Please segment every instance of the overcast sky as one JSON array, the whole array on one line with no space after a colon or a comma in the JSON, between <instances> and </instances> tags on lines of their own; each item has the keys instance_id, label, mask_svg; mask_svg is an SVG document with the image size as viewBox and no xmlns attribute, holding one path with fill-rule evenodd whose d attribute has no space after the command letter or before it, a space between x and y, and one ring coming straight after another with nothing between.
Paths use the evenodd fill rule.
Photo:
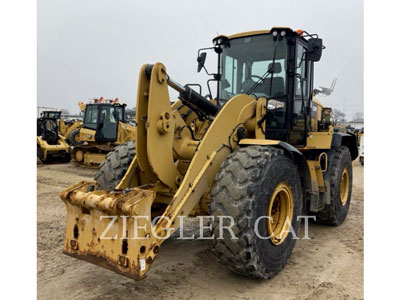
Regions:
<instances>
[{"instance_id":1,"label":"overcast sky","mask_svg":"<svg viewBox=\"0 0 400 300\"><path fill-rule=\"evenodd\" d=\"M320 99L328 106L343 110L344 101L346 117L351 119L356 112L363 111L363 1L357 0L346 1L340 0L333 1L311 0L274 1L270 0L258 1L145 1L123 0L70 0L66 1L38 0L38 105L68 109L71 113L78 112L77 102L96 97L117 98L131 107L135 106L138 75L140 67L146 63L162 62L166 65L168 74L180 83L202 83L204 92L207 75L196 72L197 49L212 46L212 38L219 34L231 34L250 30L269 29L274 26L287 26L293 29L303 29L310 33L317 33L324 41L325 48L320 62L315 65L314 87L324 86L329 87L334 77L339 78L335 90L331 96ZM208 53L206 65L211 72L216 70L212 53ZM170 91L171 97L176 97L175 93Z\"/></svg>"}]
</instances>

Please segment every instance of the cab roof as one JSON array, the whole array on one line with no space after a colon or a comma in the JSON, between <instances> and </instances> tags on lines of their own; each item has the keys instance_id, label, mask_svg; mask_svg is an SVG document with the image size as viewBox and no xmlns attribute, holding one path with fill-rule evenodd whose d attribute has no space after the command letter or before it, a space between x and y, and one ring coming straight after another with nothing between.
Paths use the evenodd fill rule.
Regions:
<instances>
[{"instance_id":1,"label":"cab roof","mask_svg":"<svg viewBox=\"0 0 400 300\"><path fill-rule=\"evenodd\" d=\"M231 39L248 36L252 36L256 35L267 34L273 31L274 30L288 30L293 32L297 32L288 27L273 27L269 30L260 30L250 31L232 34L233 35L219 35L216 37L214 39L221 36Z\"/></svg>"}]
</instances>

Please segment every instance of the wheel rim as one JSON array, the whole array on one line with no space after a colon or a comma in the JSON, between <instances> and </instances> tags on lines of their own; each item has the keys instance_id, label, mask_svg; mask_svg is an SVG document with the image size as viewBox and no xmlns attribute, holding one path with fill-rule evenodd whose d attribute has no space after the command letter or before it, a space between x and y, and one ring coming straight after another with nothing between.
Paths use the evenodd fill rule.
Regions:
<instances>
[{"instance_id":1,"label":"wheel rim","mask_svg":"<svg viewBox=\"0 0 400 300\"><path fill-rule=\"evenodd\" d=\"M278 245L284 242L288 235L290 227L292 222L293 214L293 195L290 186L286 183L281 182L277 185L272 195L269 203L268 212L267 227L269 235L271 241L274 245Z\"/></svg>"},{"instance_id":2,"label":"wheel rim","mask_svg":"<svg viewBox=\"0 0 400 300\"><path fill-rule=\"evenodd\" d=\"M349 189L349 172L347 167L345 167L342 172L341 178L340 189L340 196L341 204L342 206L346 205L348 197Z\"/></svg>"}]
</instances>

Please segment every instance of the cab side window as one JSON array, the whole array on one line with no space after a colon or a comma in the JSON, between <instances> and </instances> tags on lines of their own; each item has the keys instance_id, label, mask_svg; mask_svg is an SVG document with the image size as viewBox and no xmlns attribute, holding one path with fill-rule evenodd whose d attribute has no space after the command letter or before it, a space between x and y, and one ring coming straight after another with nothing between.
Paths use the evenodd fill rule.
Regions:
<instances>
[{"instance_id":1,"label":"cab side window","mask_svg":"<svg viewBox=\"0 0 400 300\"><path fill-rule=\"evenodd\" d=\"M229 56L226 56L224 69L226 70L226 76L225 74L226 79L229 84L229 88L226 88L226 91L233 94L236 93L236 89L237 89L236 85L237 79L237 66L238 62L237 59L235 59Z\"/></svg>"},{"instance_id":2,"label":"cab side window","mask_svg":"<svg viewBox=\"0 0 400 300\"><path fill-rule=\"evenodd\" d=\"M317 109L318 109L316 104L313 103L312 106L312 118L316 118L317 116Z\"/></svg>"},{"instance_id":3,"label":"cab side window","mask_svg":"<svg viewBox=\"0 0 400 300\"><path fill-rule=\"evenodd\" d=\"M96 105L87 106L87 107L85 111L84 122L84 127L91 129L96 130L97 126L98 110L98 109L97 105Z\"/></svg>"},{"instance_id":4,"label":"cab side window","mask_svg":"<svg viewBox=\"0 0 400 300\"><path fill-rule=\"evenodd\" d=\"M300 97L304 96L305 99L307 99L309 95L308 94L308 84L309 84L307 79L308 77L307 70L308 65L308 61L304 60L305 56L306 48L300 44L298 44L297 47L297 52L296 65L301 67L297 68L297 73L300 75L296 77L295 86L295 95L296 97Z\"/></svg>"}]
</instances>

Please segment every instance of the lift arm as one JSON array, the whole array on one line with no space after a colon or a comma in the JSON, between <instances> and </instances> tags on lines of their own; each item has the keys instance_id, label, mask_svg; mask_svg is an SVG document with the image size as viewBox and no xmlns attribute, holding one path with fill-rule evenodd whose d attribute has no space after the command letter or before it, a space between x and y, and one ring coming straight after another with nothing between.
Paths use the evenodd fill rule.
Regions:
<instances>
[{"instance_id":1,"label":"lift arm","mask_svg":"<svg viewBox=\"0 0 400 300\"><path fill-rule=\"evenodd\" d=\"M66 237L64 243L64 253L82 259L95 263L137 280L144 278L148 270L158 253L162 242L179 227L178 216L187 216L210 188L221 165L231 151L238 146L237 129L245 125L247 120L254 118L256 111L256 102L253 97L246 95L238 95L229 100L219 112L210 101L189 91L168 78L164 64L158 63L151 67L150 77L148 65L143 66L140 73L137 102L137 129L136 146L137 156L133 160L123 179L114 191L98 191L94 182L81 182L63 191L61 197L67 207ZM173 149L177 139L174 133L176 128L184 122L175 106L170 106L167 85L181 89L182 102L188 101L210 118L210 126L200 141L191 141L196 145L187 170L182 174L177 167L178 162L174 157ZM151 223L152 205L160 190L169 196L169 204L161 215ZM108 229L108 236L115 239L101 239L104 229ZM115 215L116 221L108 228L107 225Z\"/></svg>"}]
</instances>

